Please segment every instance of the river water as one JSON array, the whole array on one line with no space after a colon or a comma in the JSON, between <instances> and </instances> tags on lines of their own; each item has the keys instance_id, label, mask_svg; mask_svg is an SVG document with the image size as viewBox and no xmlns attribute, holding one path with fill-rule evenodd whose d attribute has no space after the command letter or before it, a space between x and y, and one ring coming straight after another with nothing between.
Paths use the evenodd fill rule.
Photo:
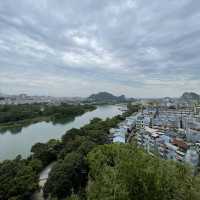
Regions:
<instances>
[{"instance_id":1,"label":"river water","mask_svg":"<svg viewBox=\"0 0 200 200\"><path fill-rule=\"evenodd\" d=\"M72 128L79 128L90 122L90 120L96 117L104 119L115 116L122 113L119 109L122 106L118 105L111 105L107 106L98 106L96 110L89 112L77 117L72 121L61 124L54 124L51 122L41 122L33 124L27 127L22 128L18 133L13 134L10 130L0 134L0 160L11 159L15 158L19 154L25 158L30 155L30 150L32 145L38 142L46 142L50 139L58 139L68 130Z\"/></svg>"}]
</instances>

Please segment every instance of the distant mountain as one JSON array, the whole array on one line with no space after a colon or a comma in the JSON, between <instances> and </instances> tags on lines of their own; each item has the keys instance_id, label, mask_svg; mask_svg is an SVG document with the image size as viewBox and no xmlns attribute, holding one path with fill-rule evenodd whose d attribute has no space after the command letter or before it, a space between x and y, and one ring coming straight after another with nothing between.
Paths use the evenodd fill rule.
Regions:
<instances>
[{"instance_id":1,"label":"distant mountain","mask_svg":"<svg viewBox=\"0 0 200 200\"><path fill-rule=\"evenodd\" d=\"M200 101L200 95L197 94L193 92L185 92L181 97L180 99L187 102Z\"/></svg>"},{"instance_id":2,"label":"distant mountain","mask_svg":"<svg viewBox=\"0 0 200 200\"><path fill-rule=\"evenodd\" d=\"M126 98L125 95L118 96L114 96L113 94L106 92L98 92L100 93L90 95L87 99L87 101L94 102L107 102L105 103L110 102L124 102L128 100Z\"/></svg>"}]
</instances>

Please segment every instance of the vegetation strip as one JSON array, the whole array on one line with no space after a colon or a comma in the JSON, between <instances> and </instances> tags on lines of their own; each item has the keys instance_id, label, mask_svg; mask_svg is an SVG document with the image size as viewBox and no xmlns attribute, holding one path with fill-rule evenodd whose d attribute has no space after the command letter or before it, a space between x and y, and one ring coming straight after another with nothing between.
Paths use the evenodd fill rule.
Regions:
<instances>
[{"instance_id":1,"label":"vegetation strip","mask_svg":"<svg viewBox=\"0 0 200 200\"><path fill-rule=\"evenodd\" d=\"M71 120L73 120L75 116L81 115L86 112L89 111L96 109L96 106L90 105L74 105L62 104L55 106L56 105L38 104L34 104L30 105L28 104L25 104L21 105L0 105L0 132L4 133L8 130L15 132L16 128L20 128L28 126L31 124L36 123L42 121L51 121L54 123L62 123Z\"/></svg>"}]
</instances>

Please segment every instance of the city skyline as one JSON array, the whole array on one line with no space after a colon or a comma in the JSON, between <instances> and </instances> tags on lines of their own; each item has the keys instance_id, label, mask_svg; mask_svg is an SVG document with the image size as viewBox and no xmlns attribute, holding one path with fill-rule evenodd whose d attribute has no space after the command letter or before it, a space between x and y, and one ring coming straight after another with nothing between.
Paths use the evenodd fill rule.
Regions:
<instances>
[{"instance_id":1,"label":"city skyline","mask_svg":"<svg viewBox=\"0 0 200 200\"><path fill-rule=\"evenodd\" d=\"M76 0L62 1L51 1L43 0L39 1L27 0L21 0L15 4L10 0L5 1L0 0L0 92L10 94L26 93L30 95L71 96L88 96L93 93L105 91L118 95L124 94L129 97L163 97L167 96L180 97L185 91L200 93L199 65L200 61L198 54L200 50L200 26L200 2L192 0L176 0L164 2L153 0L150 5L148 0L140 0L96 1L92 0L80 1Z\"/></svg>"}]
</instances>

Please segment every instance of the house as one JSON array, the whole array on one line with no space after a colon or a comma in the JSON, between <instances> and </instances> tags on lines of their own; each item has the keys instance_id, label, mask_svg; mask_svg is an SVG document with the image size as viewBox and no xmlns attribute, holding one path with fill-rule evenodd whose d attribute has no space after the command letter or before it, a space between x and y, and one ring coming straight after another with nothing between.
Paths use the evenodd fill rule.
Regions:
<instances>
[{"instance_id":1,"label":"house","mask_svg":"<svg viewBox=\"0 0 200 200\"><path fill-rule=\"evenodd\" d=\"M125 137L120 134L118 135L119 134L115 134L113 138L113 143L125 143Z\"/></svg>"},{"instance_id":2,"label":"house","mask_svg":"<svg viewBox=\"0 0 200 200\"><path fill-rule=\"evenodd\" d=\"M176 160L176 152L178 149L178 147L177 147L169 142L169 143L167 142L166 144L165 142L166 147L166 151L165 154L167 159L172 160Z\"/></svg>"},{"instance_id":3,"label":"house","mask_svg":"<svg viewBox=\"0 0 200 200\"><path fill-rule=\"evenodd\" d=\"M195 105L194 108L194 114L198 116L200 116L200 105Z\"/></svg>"},{"instance_id":4,"label":"house","mask_svg":"<svg viewBox=\"0 0 200 200\"><path fill-rule=\"evenodd\" d=\"M126 127L122 126L118 127L120 128L111 128L110 131L109 131L112 136L111 135L112 139L112 142L115 143L125 143L126 139L125 141L126 137L127 131Z\"/></svg>"},{"instance_id":5,"label":"house","mask_svg":"<svg viewBox=\"0 0 200 200\"><path fill-rule=\"evenodd\" d=\"M137 139L137 143L140 147L141 146L150 153L151 151L152 153L155 152L157 149L157 140L159 137L159 132L158 134L157 130L150 128L146 126L145 127L145 128L139 131L138 132L136 137Z\"/></svg>"},{"instance_id":6,"label":"house","mask_svg":"<svg viewBox=\"0 0 200 200\"><path fill-rule=\"evenodd\" d=\"M183 140L179 138L176 138L172 140L172 144L176 146L182 151L186 152L188 148L188 147L187 143Z\"/></svg>"},{"instance_id":7,"label":"house","mask_svg":"<svg viewBox=\"0 0 200 200\"><path fill-rule=\"evenodd\" d=\"M136 129L141 130L142 128L143 130L145 125L144 120L145 120L143 115L141 115L137 117L136 124Z\"/></svg>"},{"instance_id":8,"label":"house","mask_svg":"<svg viewBox=\"0 0 200 200\"><path fill-rule=\"evenodd\" d=\"M189 164L194 167L197 167L199 163L199 155L197 151L194 147L191 147L187 150L185 158L185 162Z\"/></svg>"}]
</instances>

